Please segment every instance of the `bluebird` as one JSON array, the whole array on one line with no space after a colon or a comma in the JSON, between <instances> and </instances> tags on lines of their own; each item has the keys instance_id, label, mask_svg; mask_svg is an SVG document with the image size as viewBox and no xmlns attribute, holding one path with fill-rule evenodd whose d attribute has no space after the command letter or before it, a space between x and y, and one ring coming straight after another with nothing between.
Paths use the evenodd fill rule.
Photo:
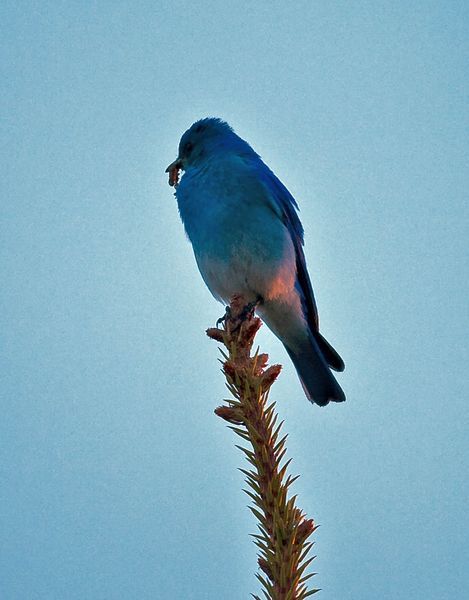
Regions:
<instances>
[{"instance_id":1,"label":"bluebird","mask_svg":"<svg viewBox=\"0 0 469 600\"><path fill-rule=\"evenodd\" d=\"M179 146L178 157L167 169L170 185L174 186L179 212L203 279L213 296L226 304L234 294L242 295L284 345L295 367L307 398L320 406L345 400L345 394L330 371L344 371L344 361L319 331L318 313L310 279L308 274L303 247L304 232L297 213L298 205L291 194L247 142L240 138L227 123L217 118L205 118L194 123L182 136ZM179 183L179 174L182 169L184 173Z\"/></svg>"}]
</instances>

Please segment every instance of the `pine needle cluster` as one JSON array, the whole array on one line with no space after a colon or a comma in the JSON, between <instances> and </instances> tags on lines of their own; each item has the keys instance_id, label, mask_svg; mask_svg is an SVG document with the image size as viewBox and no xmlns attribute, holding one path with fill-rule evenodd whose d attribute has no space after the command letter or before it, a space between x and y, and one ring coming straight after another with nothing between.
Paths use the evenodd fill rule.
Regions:
<instances>
[{"instance_id":1,"label":"pine needle cluster","mask_svg":"<svg viewBox=\"0 0 469 600\"><path fill-rule=\"evenodd\" d=\"M251 510L258 521L258 533L253 536L258 549L258 559L259 571L256 575L262 586L263 598L269 600L302 600L316 593L317 589L307 590L307 581L314 573L306 574L306 569L314 557L307 558L313 542L307 540L316 528L312 519L307 519L302 511L296 505L296 495L289 497L289 488L297 478L286 474L291 460L285 461L287 435L280 435L283 422L279 422L274 403L268 403L269 390L281 371L281 365L267 366L268 356L257 351L251 356L254 339L262 321L250 311L246 312L245 302L241 296L234 296L222 329L212 328L206 331L209 336L225 345L222 364L228 387L233 397L215 410L216 414L230 423L230 428L247 443L248 447L239 445L251 468L241 470L245 476L248 489L244 490L252 500ZM261 600L260 596L252 595L257 600Z\"/></svg>"}]
</instances>

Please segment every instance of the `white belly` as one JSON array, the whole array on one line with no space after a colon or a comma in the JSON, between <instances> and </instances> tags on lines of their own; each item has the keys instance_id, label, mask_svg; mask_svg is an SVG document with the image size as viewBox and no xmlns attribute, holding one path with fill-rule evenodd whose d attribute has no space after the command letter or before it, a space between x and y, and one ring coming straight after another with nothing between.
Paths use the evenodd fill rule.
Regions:
<instances>
[{"instance_id":1,"label":"white belly","mask_svg":"<svg viewBox=\"0 0 469 600\"><path fill-rule=\"evenodd\" d=\"M228 260L207 256L196 257L199 269L206 284L215 297L227 303L234 294L242 294L248 302L255 301L259 296L265 300L287 295L293 290L295 280L295 265L287 261L280 263L270 262L259 256L255 256L241 249L231 256Z\"/></svg>"}]
</instances>

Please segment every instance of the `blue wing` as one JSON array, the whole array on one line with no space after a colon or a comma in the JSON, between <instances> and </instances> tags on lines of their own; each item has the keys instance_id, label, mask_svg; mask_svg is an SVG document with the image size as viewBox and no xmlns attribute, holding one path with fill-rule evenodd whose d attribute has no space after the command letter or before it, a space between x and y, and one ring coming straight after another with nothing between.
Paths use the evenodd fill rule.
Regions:
<instances>
[{"instance_id":1,"label":"blue wing","mask_svg":"<svg viewBox=\"0 0 469 600\"><path fill-rule=\"evenodd\" d=\"M299 209L295 200L288 190L268 167L263 162L263 168L258 170L258 175L273 193L277 207L280 211L281 217L290 234L295 248L297 276L296 286L300 296L305 317L312 335L316 341L326 361L333 370L343 371L345 366L341 357L325 338L319 333L319 320L317 307L311 283L307 269L303 246L304 242L304 231L297 213Z\"/></svg>"}]
</instances>

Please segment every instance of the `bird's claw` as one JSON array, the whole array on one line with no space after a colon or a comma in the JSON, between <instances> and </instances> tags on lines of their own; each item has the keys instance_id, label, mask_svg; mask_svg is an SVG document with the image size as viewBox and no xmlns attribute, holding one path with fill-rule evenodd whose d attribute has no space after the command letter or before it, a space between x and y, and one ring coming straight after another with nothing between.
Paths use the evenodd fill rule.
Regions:
<instances>
[{"instance_id":1,"label":"bird's claw","mask_svg":"<svg viewBox=\"0 0 469 600\"><path fill-rule=\"evenodd\" d=\"M260 303L261 302L261 298L259 296L256 300L251 302L244 306L244 307L239 317L240 320L243 321L254 316L255 311L257 307Z\"/></svg>"},{"instance_id":2,"label":"bird's claw","mask_svg":"<svg viewBox=\"0 0 469 600\"><path fill-rule=\"evenodd\" d=\"M225 309L225 314L216 321L216 326L217 328L221 325L225 324L227 320L231 318L231 311L230 306L226 306Z\"/></svg>"},{"instance_id":3,"label":"bird's claw","mask_svg":"<svg viewBox=\"0 0 469 600\"><path fill-rule=\"evenodd\" d=\"M224 325L229 320L234 320L237 324L233 331L236 331L245 320L250 319L254 316L255 311L258 305L262 302L262 298L258 297L256 300L249 303L245 305L240 313L233 319L233 315L230 306L226 306L225 310L225 314L216 321L216 325L217 329L220 325Z\"/></svg>"}]
</instances>

